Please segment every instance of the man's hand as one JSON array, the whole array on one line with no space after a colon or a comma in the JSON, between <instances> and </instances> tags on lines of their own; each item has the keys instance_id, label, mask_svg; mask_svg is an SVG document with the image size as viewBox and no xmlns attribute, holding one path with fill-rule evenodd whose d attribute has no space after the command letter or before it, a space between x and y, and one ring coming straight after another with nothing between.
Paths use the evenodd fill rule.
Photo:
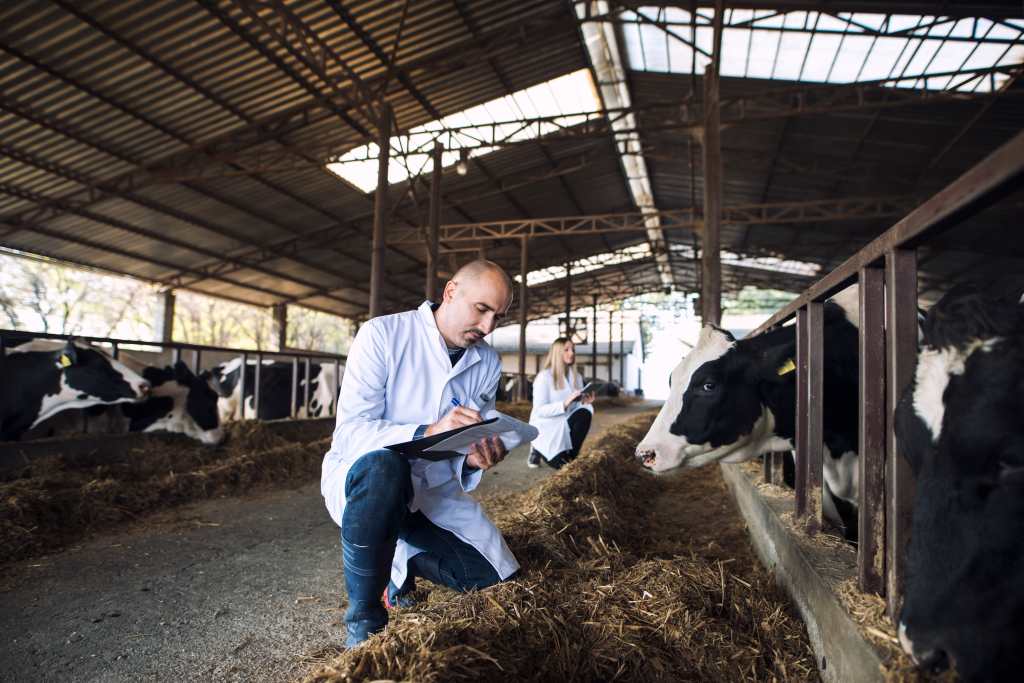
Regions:
<instances>
[{"instance_id":1,"label":"man's hand","mask_svg":"<svg viewBox=\"0 0 1024 683\"><path fill-rule=\"evenodd\" d=\"M478 411L459 406L454 408L438 421L428 426L424 433L425 436L429 436L461 427L474 424L481 421L481 417Z\"/></svg>"},{"instance_id":2,"label":"man's hand","mask_svg":"<svg viewBox=\"0 0 1024 683\"><path fill-rule=\"evenodd\" d=\"M466 461L467 465L483 470L486 470L500 462L505 458L508 452L503 442L500 437L495 436L478 441L471 446Z\"/></svg>"},{"instance_id":3,"label":"man's hand","mask_svg":"<svg viewBox=\"0 0 1024 683\"><path fill-rule=\"evenodd\" d=\"M582 395L581 402L584 405L588 405L593 403L595 399L595 394L591 392Z\"/></svg>"}]
</instances>

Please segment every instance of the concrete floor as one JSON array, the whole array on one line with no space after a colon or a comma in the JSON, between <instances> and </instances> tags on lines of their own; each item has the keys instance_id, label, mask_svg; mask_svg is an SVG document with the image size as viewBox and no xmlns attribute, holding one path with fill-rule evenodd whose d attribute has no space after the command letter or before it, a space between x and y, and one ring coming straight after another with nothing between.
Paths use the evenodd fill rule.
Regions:
<instances>
[{"instance_id":1,"label":"concrete floor","mask_svg":"<svg viewBox=\"0 0 1024 683\"><path fill-rule=\"evenodd\" d=\"M123 531L107 534L58 554L13 565L0 575L0 681L27 681L69 677L83 681L168 680L281 681L301 675L308 666L304 661L335 649L340 642L343 595L338 530L325 511L317 482L294 489L203 502L159 514ZM553 469L526 467L526 447L522 447L485 475L477 495L524 490L550 475ZM649 403L597 411L590 438L609 426L656 405Z\"/></svg>"}]
</instances>

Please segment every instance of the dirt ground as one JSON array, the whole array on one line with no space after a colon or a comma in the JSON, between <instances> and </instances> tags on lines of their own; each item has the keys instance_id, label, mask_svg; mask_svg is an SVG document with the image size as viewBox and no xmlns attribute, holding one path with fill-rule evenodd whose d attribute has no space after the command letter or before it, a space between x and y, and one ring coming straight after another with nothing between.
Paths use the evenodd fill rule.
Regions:
<instances>
[{"instance_id":1,"label":"dirt ground","mask_svg":"<svg viewBox=\"0 0 1024 683\"><path fill-rule=\"evenodd\" d=\"M86 681L169 680L281 681L303 675L309 663L335 648L340 640L343 597L338 530L325 511L316 482L298 488L202 502L157 515L115 533L99 536L59 553L7 566L0 580L0 680L27 681L69 677ZM525 448L519 448L484 478L477 495L524 490L550 475L549 468L528 469ZM599 410L592 429L592 437L606 427L652 407L649 403Z\"/></svg>"}]
</instances>

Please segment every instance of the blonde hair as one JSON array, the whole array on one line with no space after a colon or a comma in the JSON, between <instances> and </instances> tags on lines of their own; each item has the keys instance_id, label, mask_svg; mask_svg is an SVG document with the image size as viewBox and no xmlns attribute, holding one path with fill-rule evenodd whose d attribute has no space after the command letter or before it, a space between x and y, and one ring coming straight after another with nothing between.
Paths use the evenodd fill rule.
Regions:
<instances>
[{"instance_id":1,"label":"blonde hair","mask_svg":"<svg viewBox=\"0 0 1024 683\"><path fill-rule=\"evenodd\" d=\"M543 369L551 369L554 388L559 391L564 388L567 375L567 368L563 358L565 345L573 342L567 337L559 337L552 343L544 363Z\"/></svg>"}]
</instances>

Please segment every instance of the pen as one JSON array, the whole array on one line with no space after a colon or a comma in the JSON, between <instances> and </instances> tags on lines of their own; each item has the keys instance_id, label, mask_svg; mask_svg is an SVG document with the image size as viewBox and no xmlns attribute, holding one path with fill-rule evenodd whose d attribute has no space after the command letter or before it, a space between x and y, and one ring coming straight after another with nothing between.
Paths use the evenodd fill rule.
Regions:
<instances>
[{"instance_id":1,"label":"pen","mask_svg":"<svg viewBox=\"0 0 1024 683\"><path fill-rule=\"evenodd\" d=\"M462 405L461 404L458 398L452 396L451 403L454 407L459 407Z\"/></svg>"}]
</instances>

